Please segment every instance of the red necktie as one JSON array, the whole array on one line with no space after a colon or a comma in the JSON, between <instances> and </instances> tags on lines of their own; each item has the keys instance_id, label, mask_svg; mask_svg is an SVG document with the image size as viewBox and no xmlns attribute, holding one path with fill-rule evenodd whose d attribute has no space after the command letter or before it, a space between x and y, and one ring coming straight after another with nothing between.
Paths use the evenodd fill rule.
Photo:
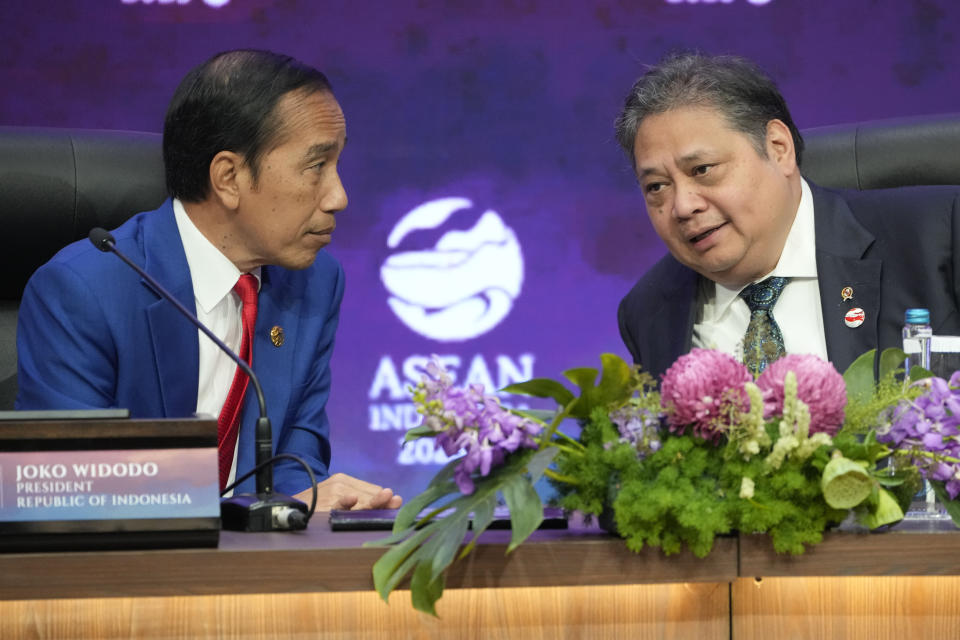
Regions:
<instances>
[{"instance_id":1,"label":"red necktie","mask_svg":"<svg viewBox=\"0 0 960 640\"><path fill-rule=\"evenodd\" d=\"M221 491L226 485L232 466L242 412L243 401L248 383L248 377L238 365L233 381L218 419L219 478ZM257 313L258 283L256 277L250 274L242 274L234 288L242 303L242 336L239 356L252 367L252 345Z\"/></svg>"}]
</instances>

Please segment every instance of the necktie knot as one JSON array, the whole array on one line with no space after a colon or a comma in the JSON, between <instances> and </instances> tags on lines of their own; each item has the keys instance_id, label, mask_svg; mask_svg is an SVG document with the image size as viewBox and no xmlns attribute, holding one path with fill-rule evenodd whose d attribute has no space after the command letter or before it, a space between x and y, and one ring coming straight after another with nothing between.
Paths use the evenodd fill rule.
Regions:
<instances>
[{"instance_id":1,"label":"necktie knot","mask_svg":"<svg viewBox=\"0 0 960 640\"><path fill-rule=\"evenodd\" d=\"M741 291L739 295L746 303L751 313L743 344L743 360L748 369L756 375L762 373L769 364L785 354L783 335L773 315L772 310L789 279L784 277L770 277L760 282L752 284Z\"/></svg>"},{"instance_id":2,"label":"necktie knot","mask_svg":"<svg viewBox=\"0 0 960 640\"><path fill-rule=\"evenodd\" d=\"M740 292L739 296L743 298L751 312L759 310L769 310L774 306L788 281L788 278L782 277L770 277L760 282L749 285Z\"/></svg>"},{"instance_id":3,"label":"necktie knot","mask_svg":"<svg viewBox=\"0 0 960 640\"><path fill-rule=\"evenodd\" d=\"M256 277L250 273L246 273L241 275L234 287L234 290L238 295L241 301L245 307L251 304L255 305L258 291L258 283Z\"/></svg>"}]
</instances>

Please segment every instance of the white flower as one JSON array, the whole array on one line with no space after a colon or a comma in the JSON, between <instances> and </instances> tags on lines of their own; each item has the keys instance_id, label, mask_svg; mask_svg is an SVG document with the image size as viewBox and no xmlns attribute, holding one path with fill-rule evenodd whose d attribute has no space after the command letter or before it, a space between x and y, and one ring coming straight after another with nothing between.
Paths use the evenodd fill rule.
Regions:
<instances>
[{"instance_id":1,"label":"white flower","mask_svg":"<svg viewBox=\"0 0 960 640\"><path fill-rule=\"evenodd\" d=\"M766 431L763 413L764 407L762 393L754 383L749 382L744 385L750 403L749 410L740 414L740 418L732 424L728 437L737 444L738 450L743 458L747 460L760 453L761 449L770 445L770 438Z\"/></svg>"},{"instance_id":2,"label":"white flower","mask_svg":"<svg viewBox=\"0 0 960 640\"><path fill-rule=\"evenodd\" d=\"M806 459L822 446L832 446L832 438L826 432L817 432L801 443L794 455L798 459L802 461Z\"/></svg>"}]
</instances>

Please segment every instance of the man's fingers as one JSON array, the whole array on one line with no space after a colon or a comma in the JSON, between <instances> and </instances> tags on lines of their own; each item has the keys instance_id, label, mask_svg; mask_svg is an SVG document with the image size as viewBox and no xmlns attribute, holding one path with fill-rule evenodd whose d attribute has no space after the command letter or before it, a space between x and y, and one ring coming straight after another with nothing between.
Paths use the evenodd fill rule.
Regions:
<instances>
[{"instance_id":1,"label":"man's fingers","mask_svg":"<svg viewBox=\"0 0 960 640\"><path fill-rule=\"evenodd\" d=\"M346 495L344 496L340 496L333 508L341 510L350 510L359 503L359 497L355 495Z\"/></svg>"},{"instance_id":2,"label":"man's fingers","mask_svg":"<svg viewBox=\"0 0 960 640\"><path fill-rule=\"evenodd\" d=\"M370 508L379 509L396 509L400 507L402 503L402 497L395 495L391 489L385 488L372 500Z\"/></svg>"},{"instance_id":3,"label":"man's fingers","mask_svg":"<svg viewBox=\"0 0 960 640\"><path fill-rule=\"evenodd\" d=\"M372 483L364 481L349 475L341 473L336 473L322 483L329 483L341 487L345 492L348 487L351 491L361 495L372 495L381 490L381 487Z\"/></svg>"},{"instance_id":4,"label":"man's fingers","mask_svg":"<svg viewBox=\"0 0 960 640\"><path fill-rule=\"evenodd\" d=\"M345 510L356 509L397 509L402 503L402 498L395 496L392 490L341 473L337 473L317 484L317 510L323 511L333 509ZM308 503L312 496L312 489L298 493L296 497Z\"/></svg>"},{"instance_id":5,"label":"man's fingers","mask_svg":"<svg viewBox=\"0 0 960 640\"><path fill-rule=\"evenodd\" d=\"M369 500L369 508L374 509L384 509L393 496L392 490L388 488L383 488L374 496Z\"/></svg>"}]
</instances>

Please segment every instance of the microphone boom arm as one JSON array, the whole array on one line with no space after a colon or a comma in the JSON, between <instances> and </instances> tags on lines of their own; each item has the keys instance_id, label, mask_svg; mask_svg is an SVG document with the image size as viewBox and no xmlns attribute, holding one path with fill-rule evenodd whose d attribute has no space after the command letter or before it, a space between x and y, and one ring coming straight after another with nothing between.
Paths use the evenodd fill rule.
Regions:
<instances>
[{"instance_id":1,"label":"microphone boom arm","mask_svg":"<svg viewBox=\"0 0 960 640\"><path fill-rule=\"evenodd\" d=\"M224 504L222 508L224 515L230 514L230 528L269 530L275 528L266 520L275 521L277 512L289 512L292 502L295 509L306 512L306 505L289 497L273 493L272 450L272 427L267 413L264 393L257 377L250 366L232 350L157 281L117 248L114 236L98 226L90 231L89 240L100 251L113 253L135 271L156 294L170 302L173 306L235 362L253 384L256 391L260 414L256 426L255 461L257 496L237 496L238 504ZM224 527L229 526L225 518ZM271 510L274 517L268 516ZM258 517L251 516L255 511Z\"/></svg>"}]
</instances>

